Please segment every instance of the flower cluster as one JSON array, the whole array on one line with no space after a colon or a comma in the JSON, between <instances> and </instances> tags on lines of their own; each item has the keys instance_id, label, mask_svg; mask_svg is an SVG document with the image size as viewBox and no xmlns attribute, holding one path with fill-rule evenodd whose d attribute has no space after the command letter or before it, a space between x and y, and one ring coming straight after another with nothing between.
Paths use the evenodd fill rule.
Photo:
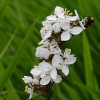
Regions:
<instances>
[{"instance_id":1,"label":"flower cluster","mask_svg":"<svg viewBox=\"0 0 100 100\"><path fill-rule=\"evenodd\" d=\"M29 84L29 88L28 86L25 87L25 91L30 94L29 100L33 95L33 90L36 91L37 91L43 95L45 95L47 94L49 85L55 83L59 83L62 81L62 77L66 77L69 73L69 65L75 63L76 59L76 57L74 57L74 54L71 54L71 49L66 48L65 51L62 51L61 48L62 44L66 41L67 41L74 35L76 35L82 32L85 28L83 24L84 24L84 20L80 21L79 15L78 14L76 10L75 11L75 16L71 16L72 14L73 13L69 13L69 10L61 8L62 7L57 6L52 14L52 15L46 17L45 21L42 22L43 26L40 31L42 39L43 40L39 43L40 45L36 50L36 57L38 57L38 59L42 59L43 60L38 66L34 66L34 67L30 72L32 75L32 77L28 76L24 76L24 78L21 78L25 81L24 82Z\"/></svg>"}]
</instances>

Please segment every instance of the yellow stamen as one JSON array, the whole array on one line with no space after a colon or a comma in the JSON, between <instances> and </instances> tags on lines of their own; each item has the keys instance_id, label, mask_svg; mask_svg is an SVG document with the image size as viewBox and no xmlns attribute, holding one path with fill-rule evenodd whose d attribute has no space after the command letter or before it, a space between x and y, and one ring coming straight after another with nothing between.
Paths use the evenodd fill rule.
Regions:
<instances>
[{"instance_id":1,"label":"yellow stamen","mask_svg":"<svg viewBox=\"0 0 100 100\"><path fill-rule=\"evenodd\" d=\"M69 15L72 15L74 13L69 13Z\"/></svg>"},{"instance_id":2,"label":"yellow stamen","mask_svg":"<svg viewBox=\"0 0 100 100\"><path fill-rule=\"evenodd\" d=\"M46 68L49 70L49 67Z\"/></svg>"},{"instance_id":3,"label":"yellow stamen","mask_svg":"<svg viewBox=\"0 0 100 100\"><path fill-rule=\"evenodd\" d=\"M66 12L69 13L71 11L69 10Z\"/></svg>"},{"instance_id":4,"label":"yellow stamen","mask_svg":"<svg viewBox=\"0 0 100 100\"><path fill-rule=\"evenodd\" d=\"M25 86L25 92L27 92L28 86Z\"/></svg>"},{"instance_id":5,"label":"yellow stamen","mask_svg":"<svg viewBox=\"0 0 100 100\"><path fill-rule=\"evenodd\" d=\"M37 70L39 71L39 66L37 66Z\"/></svg>"},{"instance_id":6,"label":"yellow stamen","mask_svg":"<svg viewBox=\"0 0 100 100\"><path fill-rule=\"evenodd\" d=\"M66 52L68 52L69 54L70 50L71 49L66 48L65 51Z\"/></svg>"},{"instance_id":7,"label":"yellow stamen","mask_svg":"<svg viewBox=\"0 0 100 100\"><path fill-rule=\"evenodd\" d=\"M48 24L47 22L46 25L42 26L45 28L47 24L48 26Z\"/></svg>"},{"instance_id":8,"label":"yellow stamen","mask_svg":"<svg viewBox=\"0 0 100 100\"><path fill-rule=\"evenodd\" d=\"M67 14L67 12L64 12L64 14Z\"/></svg>"},{"instance_id":9,"label":"yellow stamen","mask_svg":"<svg viewBox=\"0 0 100 100\"><path fill-rule=\"evenodd\" d=\"M46 26L47 25L42 26L45 28Z\"/></svg>"},{"instance_id":10,"label":"yellow stamen","mask_svg":"<svg viewBox=\"0 0 100 100\"><path fill-rule=\"evenodd\" d=\"M84 18L87 19L87 17Z\"/></svg>"}]
</instances>

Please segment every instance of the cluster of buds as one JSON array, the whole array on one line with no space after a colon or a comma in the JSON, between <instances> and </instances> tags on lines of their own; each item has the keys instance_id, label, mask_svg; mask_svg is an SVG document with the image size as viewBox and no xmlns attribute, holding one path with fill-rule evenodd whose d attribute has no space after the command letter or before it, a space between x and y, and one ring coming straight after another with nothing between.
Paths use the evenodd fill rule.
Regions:
<instances>
[{"instance_id":1,"label":"cluster of buds","mask_svg":"<svg viewBox=\"0 0 100 100\"><path fill-rule=\"evenodd\" d=\"M43 60L38 66L34 66L34 67L30 72L32 75L32 77L28 76L23 76L25 77L21 79L23 79L25 83L29 84L30 85L25 87L25 91L30 94L29 100L33 95L33 91L39 92L39 93L43 95L47 95L49 90L47 89L49 88L51 84L55 83L59 83L62 81L62 77L67 77L67 76L69 73L69 65L75 63L76 59L76 57L74 57L74 54L71 54L71 49L66 48L64 52L63 50L62 52L61 47L64 42L69 40L73 35L77 35L82 32L85 28L84 25L85 21L84 18L81 22L79 16L76 10L75 11L75 16L72 16L72 13L69 12L69 10L61 8L62 7L57 6L52 14L46 17L45 21L42 22L43 26L40 31L42 39L42 41L38 44L40 45L36 50L36 57L38 57L38 59L42 59Z\"/></svg>"}]
</instances>

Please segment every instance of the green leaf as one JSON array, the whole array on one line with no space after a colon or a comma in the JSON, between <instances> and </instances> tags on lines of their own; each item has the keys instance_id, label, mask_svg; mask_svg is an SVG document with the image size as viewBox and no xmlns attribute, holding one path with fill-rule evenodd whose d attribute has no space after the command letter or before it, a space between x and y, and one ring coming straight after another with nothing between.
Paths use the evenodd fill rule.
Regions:
<instances>
[{"instance_id":1,"label":"green leaf","mask_svg":"<svg viewBox=\"0 0 100 100\"><path fill-rule=\"evenodd\" d=\"M76 82L73 83L75 84L83 90L85 91L83 92L88 91L90 93L93 99L94 100L100 100L100 93L96 91L95 90L88 87L84 85L80 84Z\"/></svg>"},{"instance_id":2,"label":"green leaf","mask_svg":"<svg viewBox=\"0 0 100 100\"><path fill-rule=\"evenodd\" d=\"M10 100L20 100L20 99L17 93L16 92L16 91L13 86L13 85L9 79L5 85L6 85L6 88L9 94L11 91L11 94L13 90L13 95L12 95ZM0 70L1 78L2 76L5 71L4 67L0 61Z\"/></svg>"},{"instance_id":3,"label":"green leaf","mask_svg":"<svg viewBox=\"0 0 100 100\"><path fill-rule=\"evenodd\" d=\"M4 100L3 99L0 95L0 100Z\"/></svg>"},{"instance_id":4,"label":"green leaf","mask_svg":"<svg viewBox=\"0 0 100 100\"><path fill-rule=\"evenodd\" d=\"M12 36L8 42L3 50L0 55L0 61L1 59L6 51L7 51L8 46L10 45L16 34L18 30L15 30L14 34Z\"/></svg>"},{"instance_id":5,"label":"green leaf","mask_svg":"<svg viewBox=\"0 0 100 100\"><path fill-rule=\"evenodd\" d=\"M81 100L81 98L76 91L67 84L68 83L62 82L61 85L65 90L63 91L67 91L68 94L66 95L70 95L68 96L72 99L70 100Z\"/></svg>"},{"instance_id":6,"label":"green leaf","mask_svg":"<svg viewBox=\"0 0 100 100\"><path fill-rule=\"evenodd\" d=\"M31 36L36 23L38 19L38 17L31 26L28 31L25 37L19 47L13 59L8 66L5 72L0 80L0 91L3 89L6 83L6 82L10 77L14 71L19 60L21 56L21 53L22 55L24 48L25 50L26 44L27 44L29 39Z\"/></svg>"},{"instance_id":7,"label":"green leaf","mask_svg":"<svg viewBox=\"0 0 100 100\"><path fill-rule=\"evenodd\" d=\"M91 88L97 91L99 91L99 89L97 81L94 73L92 60L91 53L89 46L88 40L86 35L83 31L83 51L84 63L85 73L86 85Z\"/></svg>"}]
</instances>

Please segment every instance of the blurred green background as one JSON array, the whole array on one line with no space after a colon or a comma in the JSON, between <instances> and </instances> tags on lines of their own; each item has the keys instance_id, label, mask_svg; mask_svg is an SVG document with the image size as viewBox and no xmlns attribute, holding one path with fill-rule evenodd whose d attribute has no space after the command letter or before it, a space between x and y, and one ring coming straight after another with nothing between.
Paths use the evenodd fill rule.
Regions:
<instances>
[{"instance_id":1,"label":"blurred green background","mask_svg":"<svg viewBox=\"0 0 100 100\"><path fill-rule=\"evenodd\" d=\"M75 64L70 66L70 73L67 78L63 78L63 81L59 84L54 84L52 91L51 100L100 100L100 63L100 30L99 25L100 27L100 0L46 0L0 0L0 100L28 100L29 95L23 91L26 84L25 84L22 79L24 75L30 76L31 74L29 73L33 66L39 64L39 62L35 56L35 52L38 45L37 43L41 41L41 37L39 31L41 29L42 25L42 21L45 20L46 16L50 15L54 10L55 6L60 6L69 10L74 14L74 10L76 9L81 17L82 14L83 18L87 16L91 16L93 17L95 22L93 26L85 30L80 34L72 38L63 45L63 50L66 48L71 48L72 50L72 54L76 54L77 60ZM46 99L36 93L33 99L32 97L32 100L44 100ZM37 22L36 19L39 15L39 18ZM34 22L36 22L36 28L35 26L34 28L35 23Z\"/></svg>"}]
</instances>

